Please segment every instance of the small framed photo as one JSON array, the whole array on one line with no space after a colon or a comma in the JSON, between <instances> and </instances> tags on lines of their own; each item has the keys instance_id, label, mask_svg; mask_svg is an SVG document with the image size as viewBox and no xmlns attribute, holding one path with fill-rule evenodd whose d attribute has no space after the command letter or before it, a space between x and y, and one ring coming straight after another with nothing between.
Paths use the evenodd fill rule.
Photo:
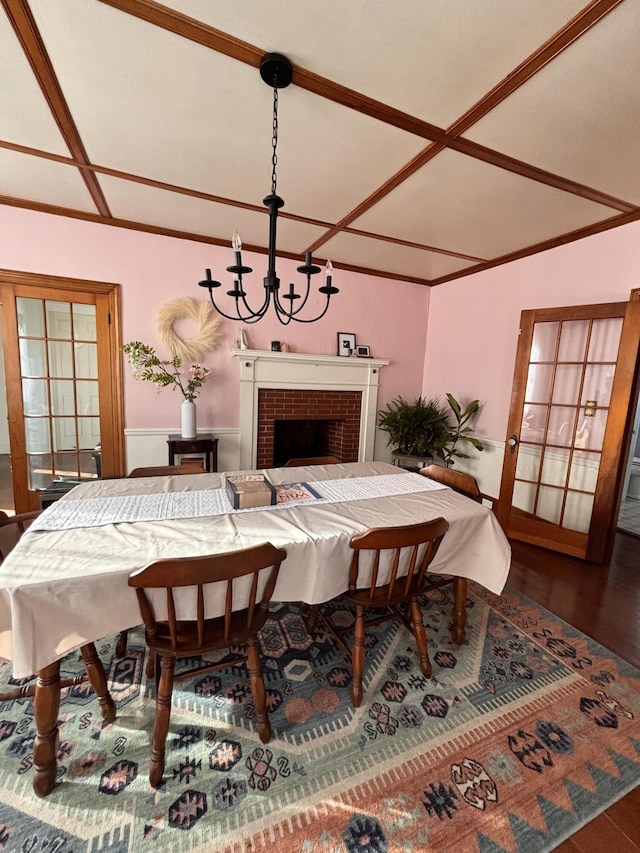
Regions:
<instances>
[{"instance_id":1,"label":"small framed photo","mask_svg":"<svg viewBox=\"0 0 640 853\"><path fill-rule=\"evenodd\" d=\"M352 355L356 348L356 337L354 333L348 333L338 332L338 356L349 357Z\"/></svg>"},{"instance_id":2,"label":"small framed photo","mask_svg":"<svg viewBox=\"0 0 640 853\"><path fill-rule=\"evenodd\" d=\"M371 358L370 349L370 345L357 345L355 349L356 349L356 353L357 357L364 358Z\"/></svg>"}]
</instances>

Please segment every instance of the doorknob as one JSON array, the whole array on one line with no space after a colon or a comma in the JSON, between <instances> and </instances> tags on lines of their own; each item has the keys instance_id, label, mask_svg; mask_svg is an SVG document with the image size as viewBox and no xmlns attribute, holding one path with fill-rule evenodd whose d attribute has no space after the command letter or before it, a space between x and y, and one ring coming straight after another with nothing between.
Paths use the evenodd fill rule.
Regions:
<instances>
[{"instance_id":1,"label":"doorknob","mask_svg":"<svg viewBox=\"0 0 640 853\"><path fill-rule=\"evenodd\" d=\"M518 443L518 439L517 435L513 434L514 435L511 435L507 442L508 445L511 453L514 453L517 445Z\"/></svg>"}]
</instances>

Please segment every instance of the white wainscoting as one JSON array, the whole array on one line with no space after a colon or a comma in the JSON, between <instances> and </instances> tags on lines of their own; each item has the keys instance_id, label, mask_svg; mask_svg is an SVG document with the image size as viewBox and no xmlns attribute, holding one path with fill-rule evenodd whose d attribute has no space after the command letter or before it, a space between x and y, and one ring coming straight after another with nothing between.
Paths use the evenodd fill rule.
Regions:
<instances>
[{"instance_id":1,"label":"white wainscoting","mask_svg":"<svg viewBox=\"0 0 640 853\"><path fill-rule=\"evenodd\" d=\"M125 429L125 447L126 469L127 473L137 467L168 465L168 452L167 441L169 434L175 434L179 431L175 427L162 429ZM218 452L218 471L232 471L240 469L240 430L236 428L210 429L203 428L198 430L199 435L209 433L219 439L217 448Z\"/></svg>"}]
</instances>

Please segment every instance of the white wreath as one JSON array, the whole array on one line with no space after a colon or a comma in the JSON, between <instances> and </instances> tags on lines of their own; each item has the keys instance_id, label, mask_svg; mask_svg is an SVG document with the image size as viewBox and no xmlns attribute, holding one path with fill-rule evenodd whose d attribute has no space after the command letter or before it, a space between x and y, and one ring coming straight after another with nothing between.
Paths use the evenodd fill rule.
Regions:
<instances>
[{"instance_id":1,"label":"white wreath","mask_svg":"<svg viewBox=\"0 0 640 853\"><path fill-rule=\"evenodd\" d=\"M172 300L161 307L156 318L156 332L163 345L169 350L171 354L179 357L185 362L198 362L207 351L215 349L219 342L220 336L220 320L214 313L211 305L204 300L199 300L192 297L184 297ZM198 334L190 338L182 339L177 335L173 327L174 323L182 319L190 319L198 323L200 328Z\"/></svg>"}]
</instances>

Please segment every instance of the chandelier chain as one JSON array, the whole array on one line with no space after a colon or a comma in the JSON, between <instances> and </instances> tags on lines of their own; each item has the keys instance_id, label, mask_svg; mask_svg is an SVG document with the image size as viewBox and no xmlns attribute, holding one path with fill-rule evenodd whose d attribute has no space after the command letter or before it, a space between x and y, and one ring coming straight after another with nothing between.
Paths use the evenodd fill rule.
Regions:
<instances>
[{"instance_id":1,"label":"chandelier chain","mask_svg":"<svg viewBox=\"0 0 640 853\"><path fill-rule=\"evenodd\" d=\"M277 162L278 123L278 98L277 75L274 75L274 93L273 114L272 137L272 169L271 192L274 196L276 194L277 182L277 174L276 170Z\"/></svg>"}]
</instances>

